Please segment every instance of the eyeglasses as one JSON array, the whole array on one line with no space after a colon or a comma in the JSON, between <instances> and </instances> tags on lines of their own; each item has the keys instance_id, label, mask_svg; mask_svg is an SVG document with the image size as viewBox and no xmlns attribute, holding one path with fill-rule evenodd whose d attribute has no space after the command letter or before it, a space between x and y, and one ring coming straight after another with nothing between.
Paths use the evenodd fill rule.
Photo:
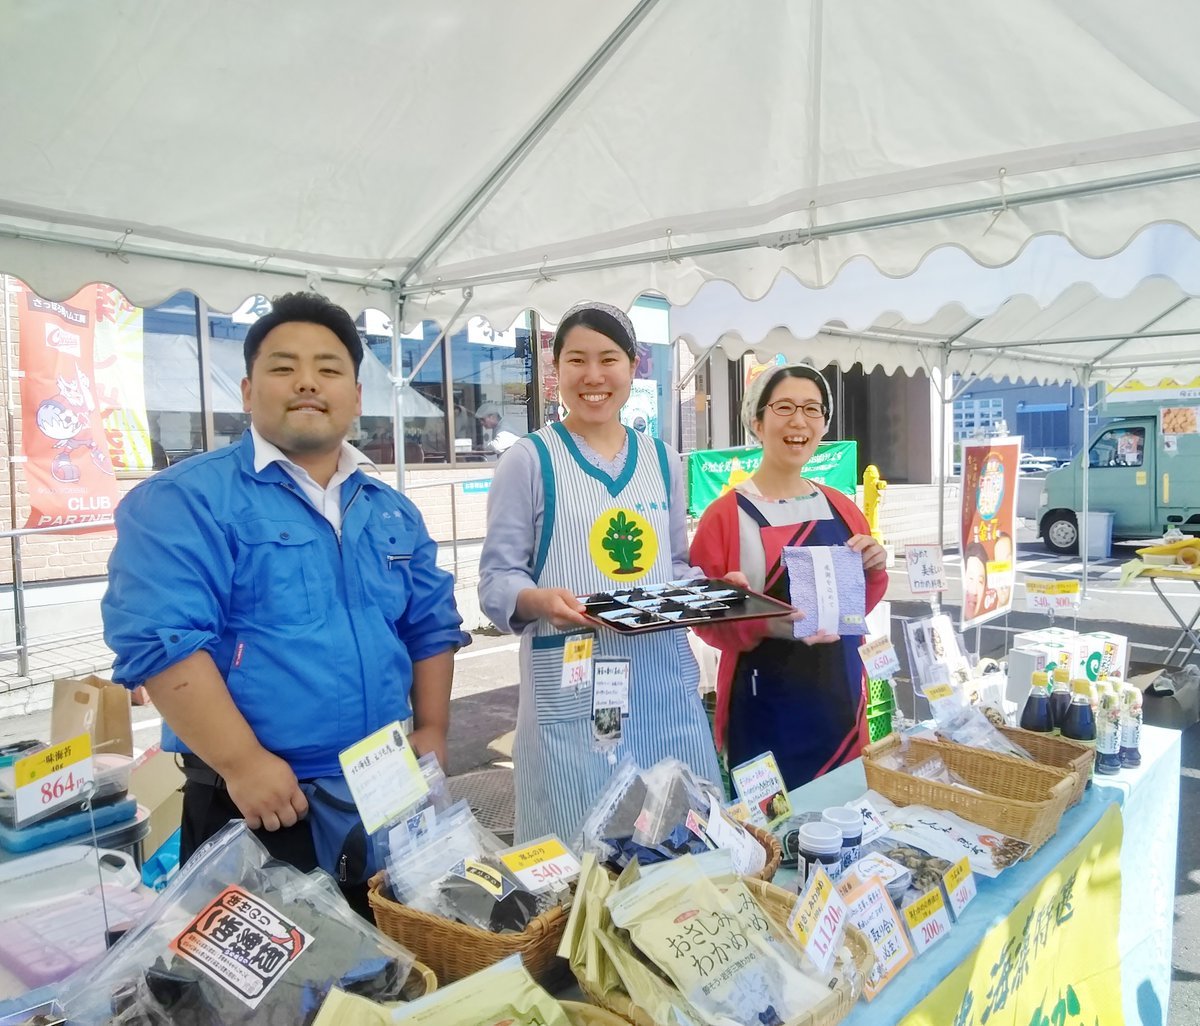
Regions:
<instances>
[{"instance_id":1,"label":"eyeglasses","mask_svg":"<svg viewBox=\"0 0 1200 1026\"><path fill-rule=\"evenodd\" d=\"M824 403L812 402L801 404L785 399L781 399L764 406L778 416L785 418L791 417L797 410L801 411L806 419L813 420L826 420L828 415L828 408Z\"/></svg>"}]
</instances>

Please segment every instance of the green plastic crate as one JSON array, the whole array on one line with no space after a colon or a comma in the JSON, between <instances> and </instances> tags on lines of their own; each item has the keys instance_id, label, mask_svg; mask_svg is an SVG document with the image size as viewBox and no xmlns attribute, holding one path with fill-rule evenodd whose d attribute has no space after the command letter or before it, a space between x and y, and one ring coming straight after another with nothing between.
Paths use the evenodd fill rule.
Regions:
<instances>
[{"instance_id":1,"label":"green plastic crate","mask_svg":"<svg viewBox=\"0 0 1200 1026\"><path fill-rule=\"evenodd\" d=\"M893 732L893 711L886 712L867 717L869 741L873 743Z\"/></svg>"},{"instance_id":2,"label":"green plastic crate","mask_svg":"<svg viewBox=\"0 0 1200 1026\"><path fill-rule=\"evenodd\" d=\"M881 705L885 699L891 703L890 708L894 708L894 695L891 683L888 679L873 679L868 681L868 706Z\"/></svg>"}]
</instances>

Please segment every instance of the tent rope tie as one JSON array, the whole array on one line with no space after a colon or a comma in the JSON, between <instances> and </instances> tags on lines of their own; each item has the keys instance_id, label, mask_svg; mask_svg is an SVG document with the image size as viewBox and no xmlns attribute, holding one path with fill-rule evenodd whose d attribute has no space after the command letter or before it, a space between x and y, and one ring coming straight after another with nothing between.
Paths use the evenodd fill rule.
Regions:
<instances>
[{"instance_id":1,"label":"tent rope tie","mask_svg":"<svg viewBox=\"0 0 1200 1026\"><path fill-rule=\"evenodd\" d=\"M674 254L673 249L673 229L669 227L665 229L666 242L667 260L677 264L681 262Z\"/></svg>"},{"instance_id":2,"label":"tent rope tie","mask_svg":"<svg viewBox=\"0 0 1200 1026\"><path fill-rule=\"evenodd\" d=\"M538 270L537 276L530 284L528 291L532 291L537 285L555 282L557 279L551 276L546 273L546 267L548 263L548 254L544 254L542 262Z\"/></svg>"},{"instance_id":3,"label":"tent rope tie","mask_svg":"<svg viewBox=\"0 0 1200 1026\"><path fill-rule=\"evenodd\" d=\"M126 264L130 262L128 257L122 252L129 238L133 232L133 228L126 228L117 241L116 246L110 255L114 256L122 262Z\"/></svg>"},{"instance_id":4,"label":"tent rope tie","mask_svg":"<svg viewBox=\"0 0 1200 1026\"><path fill-rule=\"evenodd\" d=\"M982 234L986 236L994 227L1001 216L1008 211L1009 207L1006 192L1006 181L1007 169L1001 166L998 170L998 184L1000 199L1000 205L992 217L988 225Z\"/></svg>"}]
</instances>

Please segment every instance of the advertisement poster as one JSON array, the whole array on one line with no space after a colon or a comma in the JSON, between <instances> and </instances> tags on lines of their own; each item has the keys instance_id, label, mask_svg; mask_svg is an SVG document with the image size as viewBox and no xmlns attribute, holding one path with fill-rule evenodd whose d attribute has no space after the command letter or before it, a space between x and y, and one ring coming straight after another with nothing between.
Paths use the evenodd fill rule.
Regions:
<instances>
[{"instance_id":1,"label":"advertisement poster","mask_svg":"<svg viewBox=\"0 0 1200 1026\"><path fill-rule=\"evenodd\" d=\"M688 457L688 511L690 516L699 516L709 504L727 490L750 478L761 464L762 447L740 447L720 450L701 450L690 453ZM804 477L842 492L852 497L856 496L857 474L857 441L822 442L803 470Z\"/></svg>"},{"instance_id":2,"label":"advertisement poster","mask_svg":"<svg viewBox=\"0 0 1200 1026\"><path fill-rule=\"evenodd\" d=\"M119 470L151 469L154 464L144 396L142 310L134 306L114 287L102 284L96 286L96 319L94 341L94 361L97 399L113 467Z\"/></svg>"},{"instance_id":3,"label":"advertisement poster","mask_svg":"<svg viewBox=\"0 0 1200 1026\"><path fill-rule=\"evenodd\" d=\"M22 444L31 508L26 528L78 525L80 532L111 524L118 491L95 386L94 347L98 286L90 285L63 303L43 300L21 285L17 286L23 435Z\"/></svg>"},{"instance_id":4,"label":"advertisement poster","mask_svg":"<svg viewBox=\"0 0 1200 1026\"><path fill-rule=\"evenodd\" d=\"M1016 557L1015 527L1016 495L1021 440L1018 436L963 444L963 486L961 492L961 543L963 590L961 630L1008 613L1011 609Z\"/></svg>"}]
</instances>

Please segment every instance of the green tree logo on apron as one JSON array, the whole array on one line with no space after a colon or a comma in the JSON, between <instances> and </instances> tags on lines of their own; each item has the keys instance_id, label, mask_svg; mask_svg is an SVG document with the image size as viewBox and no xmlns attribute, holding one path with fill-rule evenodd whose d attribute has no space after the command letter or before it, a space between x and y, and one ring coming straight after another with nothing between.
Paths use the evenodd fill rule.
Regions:
<instances>
[{"instance_id":1,"label":"green tree logo on apron","mask_svg":"<svg viewBox=\"0 0 1200 1026\"><path fill-rule=\"evenodd\" d=\"M640 572L643 568L636 564L643 547L643 531L636 519L627 517L625 510L620 510L615 517L610 518L607 531L601 542L603 548L617 565L616 573L625 575Z\"/></svg>"}]
</instances>

